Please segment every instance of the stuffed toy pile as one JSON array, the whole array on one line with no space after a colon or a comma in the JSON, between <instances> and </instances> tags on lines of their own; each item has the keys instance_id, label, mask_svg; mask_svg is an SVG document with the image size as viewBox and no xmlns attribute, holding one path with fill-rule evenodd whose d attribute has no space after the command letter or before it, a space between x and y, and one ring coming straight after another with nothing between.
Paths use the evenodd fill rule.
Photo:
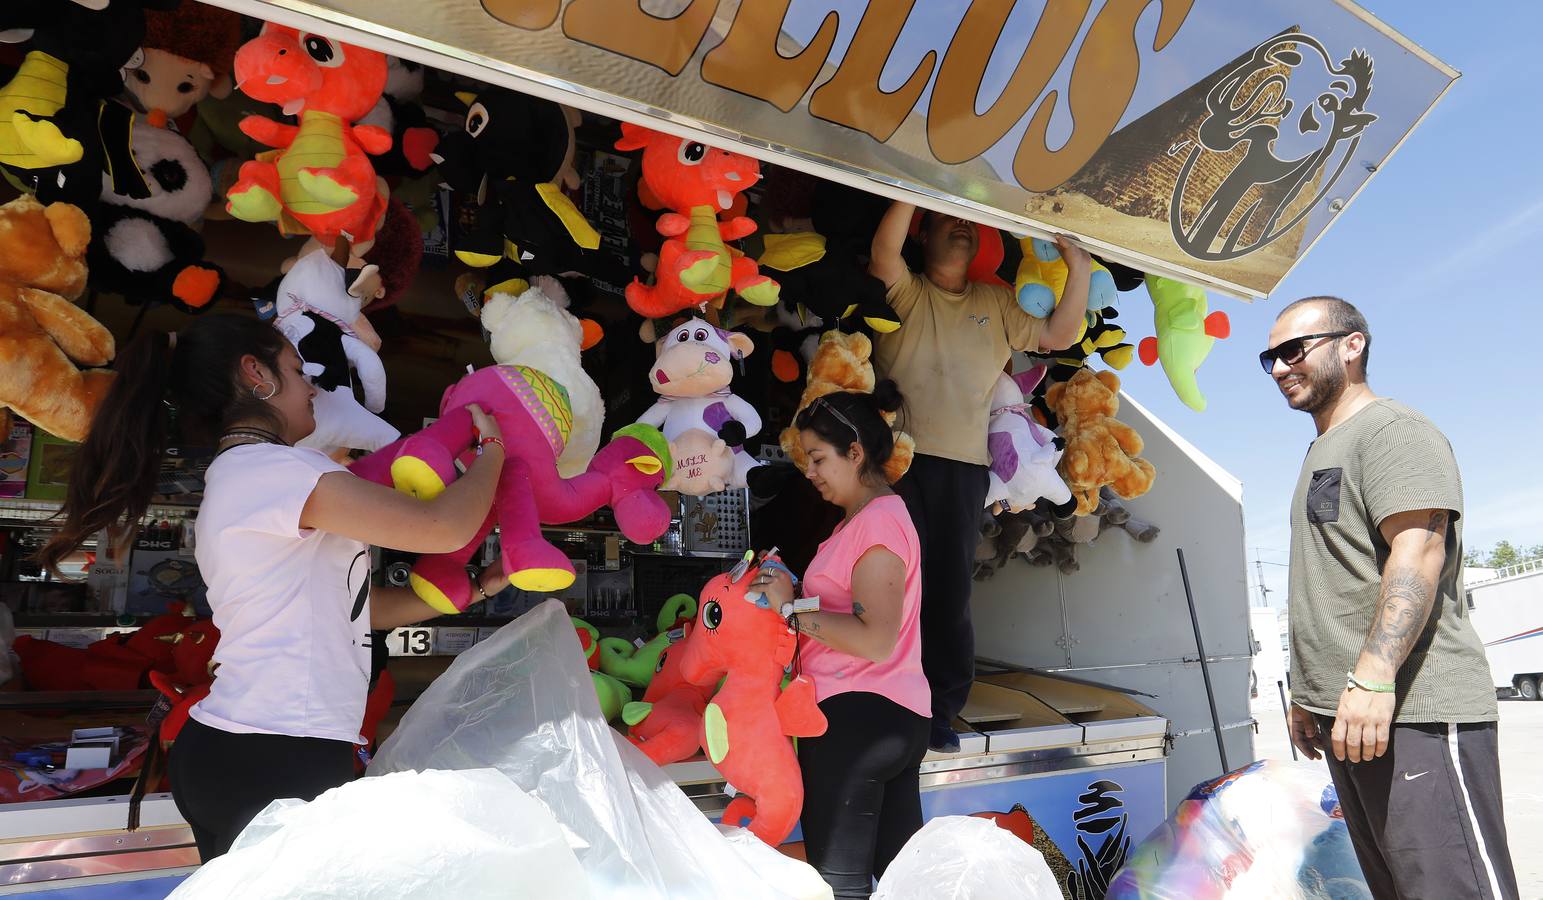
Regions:
<instances>
[{"instance_id":1,"label":"stuffed toy pile","mask_svg":"<svg viewBox=\"0 0 1543 900\"><path fill-rule=\"evenodd\" d=\"M623 122L623 137L615 145L619 150L642 150L643 178L651 194L672 211L659 217L656 230L666 238L661 248L653 286L634 280L626 289L626 301L633 311L646 318L664 318L692 308L705 312L709 305L720 309L730 288L751 304L769 306L779 301L779 284L761 273L755 261L727 245L756 231L755 223L743 215L720 223L718 212L732 208L735 196L750 188L761 177L758 160Z\"/></svg>"},{"instance_id":2,"label":"stuffed toy pile","mask_svg":"<svg viewBox=\"0 0 1543 900\"><path fill-rule=\"evenodd\" d=\"M813 737L824 733L828 723L817 705L814 682L805 675L796 676L784 686L785 669L792 664L799 637L763 597L746 596L760 568L718 575L706 585L700 596L700 612L682 644L668 652L672 663L678 655L679 675L684 681L703 687L721 684L703 710L699 744L718 771L738 792L724 813L723 823L735 826L748 817L748 830L775 848L791 833L803 807L803 789L798 761L789 737Z\"/></svg>"},{"instance_id":3,"label":"stuffed toy pile","mask_svg":"<svg viewBox=\"0 0 1543 900\"><path fill-rule=\"evenodd\" d=\"M840 320L855 318L877 333L890 333L901 327L901 319L888 302L885 284L867 272L867 259L873 236L887 206L883 199L840 184L826 183L814 190L809 231L764 235L765 250L758 259L760 266L778 271L781 303L805 322L811 314L825 327L835 327Z\"/></svg>"},{"instance_id":4,"label":"stuffed toy pile","mask_svg":"<svg viewBox=\"0 0 1543 900\"><path fill-rule=\"evenodd\" d=\"M849 334L833 330L823 334L809 367L807 383L798 408L799 413L822 396L838 392L872 393L876 380L871 360L872 342L866 335L855 333ZM909 434L897 431L894 435L894 448L890 459L884 466L886 480L893 485L909 470L914 454L914 441ZM781 435L781 448L801 471L807 468L807 456L803 451L798 430L791 424ZM896 415L887 412L885 419L893 427Z\"/></svg>"},{"instance_id":5,"label":"stuffed toy pile","mask_svg":"<svg viewBox=\"0 0 1543 900\"><path fill-rule=\"evenodd\" d=\"M46 208L31 196L22 196L0 207L0 329L0 407L8 407L43 430L66 440L84 440L97 408L111 382L112 372L99 369L110 364L116 352L113 334L72 302L82 294L87 282L86 252L90 241L90 224L83 212L69 204L53 203Z\"/></svg>"},{"instance_id":6,"label":"stuffed toy pile","mask_svg":"<svg viewBox=\"0 0 1543 900\"><path fill-rule=\"evenodd\" d=\"M1066 443L1060 466L1061 473L1076 500L1076 515L1088 515L1098 506L1098 488L1107 484L1122 498L1131 499L1146 493L1156 476L1153 466L1139 456L1144 443L1133 428L1113 418L1119 407L1120 380L1113 372L1096 372L1083 368L1070 381L1053 385L1046 391L1046 400L1057 417L1060 433Z\"/></svg>"},{"instance_id":7,"label":"stuffed toy pile","mask_svg":"<svg viewBox=\"0 0 1543 900\"><path fill-rule=\"evenodd\" d=\"M408 177L423 174L435 165L433 157L440 141L439 133L431 126L423 107L418 101L424 89L425 81L424 67L417 63L388 55L386 82L380 99L370 113L360 119L360 124L377 126L392 136L392 149L374 159L374 168L379 175Z\"/></svg>"},{"instance_id":8,"label":"stuffed toy pile","mask_svg":"<svg viewBox=\"0 0 1543 900\"><path fill-rule=\"evenodd\" d=\"M1224 311L1207 314L1208 305L1203 288L1149 274L1145 281L1154 306L1156 336L1144 339L1139 348L1143 364L1150 366L1160 361L1174 391L1185 404L1196 411L1204 411L1207 404L1197 382L1197 371L1211 350L1216 340L1229 337L1230 323Z\"/></svg>"},{"instance_id":9,"label":"stuffed toy pile","mask_svg":"<svg viewBox=\"0 0 1543 900\"><path fill-rule=\"evenodd\" d=\"M386 61L382 53L268 22L259 36L243 45L234 60L239 89L256 100L279 105L284 114L299 117L298 127L255 115L241 120L242 132L274 149L241 166L237 183L227 192L227 210L236 218L251 222L276 222L284 234L310 234L328 250L344 236L360 251L367 249L384 214L388 199L366 154L379 155L390 149L391 135L378 127L353 124L376 105L386 81Z\"/></svg>"},{"instance_id":10,"label":"stuffed toy pile","mask_svg":"<svg viewBox=\"0 0 1543 900\"><path fill-rule=\"evenodd\" d=\"M330 453L338 448L375 451L400 438L400 432L378 416L386 404L386 372L377 351L360 335L362 299L350 293L345 268L319 249L302 257L280 282L275 303L275 325L296 349L303 361L303 371L318 391L314 400L315 430L298 444ZM356 382L363 392L362 406L355 395Z\"/></svg>"},{"instance_id":11,"label":"stuffed toy pile","mask_svg":"<svg viewBox=\"0 0 1543 900\"><path fill-rule=\"evenodd\" d=\"M731 391L735 361L753 351L754 343L742 333L725 331L701 319L690 319L667 333L657 343L657 357L648 377L660 399L638 420L642 424L660 429L669 443L674 466L662 489L698 496L746 486L747 473L761 463L743 446L747 439L761 432L762 418L754 408Z\"/></svg>"}]
</instances>

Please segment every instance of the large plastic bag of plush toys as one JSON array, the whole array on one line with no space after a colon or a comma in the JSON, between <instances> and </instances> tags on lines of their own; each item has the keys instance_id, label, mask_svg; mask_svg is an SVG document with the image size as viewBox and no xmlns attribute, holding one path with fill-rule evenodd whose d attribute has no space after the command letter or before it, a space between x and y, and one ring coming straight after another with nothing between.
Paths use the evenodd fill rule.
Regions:
<instances>
[{"instance_id":1,"label":"large plastic bag of plush toys","mask_svg":"<svg viewBox=\"0 0 1543 900\"><path fill-rule=\"evenodd\" d=\"M625 896L631 900L735 897L750 900L815 900L830 897L829 889L813 869L755 840L729 839L743 829L721 829L702 814L664 772L606 724L600 711L592 680L566 609L550 599L459 656L413 705L368 767L370 777L411 771L494 769L541 804L560 825L583 871L585 882L555 892L521 890L511 869L504 896L581 897Z\"/></svg>"},{"instance_id":2,"label":"large plastic bag of plush toys","mask_svg":"<svg viewBox=\"0 0 1543 900\"><path fill-rule=\"evenodd\" d=\"M1008 897L1018 900L1060 900L1064 896L1041 852L990 819L968 816L947 816L932 819L905 844L882 876L873 900L997 900Z\"/></svg>"},{"instance_id":3,"label":"large plastic bag of plush toys","mask_svg":"<svg viewBox=\"0 0 1543 900\"><path fill-rule=\"evenodd\" d=\"M1105 900L1240 900L1266 897L1287 900L1367 900L1371 898L1352 847L1332 782L1323 766L1270 760L1260 761L1194 789L1171 817L1130 854L1129 860L1110 886Z\"/></svg>"}]
</instances>

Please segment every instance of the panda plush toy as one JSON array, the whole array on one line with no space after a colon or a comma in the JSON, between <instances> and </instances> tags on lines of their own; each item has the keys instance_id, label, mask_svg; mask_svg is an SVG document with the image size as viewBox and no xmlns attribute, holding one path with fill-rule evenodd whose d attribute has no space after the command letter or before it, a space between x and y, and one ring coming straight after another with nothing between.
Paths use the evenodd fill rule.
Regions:
<instances>
[{"instance_id":1,"label":"panda plush toy","mask_svg":"<svg viewBox=\"0 0 1543 900\"><path fill-rule=\"evenodd\" d=\"M210 172L189 142L169 129L152 127L142 122L134 131L133 155L149 187L149 197L141 199L114 191L110 176L103 175L101 199L92 212L93 239L87 255L94 287L118 294L135 305L169 303L188 313L206 311L218 295L224 279L221 269L204 259L205 244L198 230L213 194Z\"/></svg>"}]
</instances>

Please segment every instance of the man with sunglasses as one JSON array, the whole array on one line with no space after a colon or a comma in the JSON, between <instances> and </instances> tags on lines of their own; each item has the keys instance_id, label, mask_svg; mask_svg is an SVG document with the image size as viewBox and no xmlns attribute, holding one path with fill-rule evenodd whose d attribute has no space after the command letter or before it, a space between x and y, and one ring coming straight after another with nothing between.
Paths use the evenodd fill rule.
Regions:
<instances>
[{"instance_id":1,"label":"man with sunglasses","mask_svg":"<svg viewBox=\"0 0 1543 900\"><path fill-rule=\"evenodd\" d=\"M1517 898L1502 811L1498 751L1498 710L1485 656L1462 599L1461 482L1450 443L1426 417L1396 401L1374 395L1365 379L1372 334L1361 312L1343 299L1319 296L1297 301L1281 311L1259 360L1292 408L1312 414L1317 434L1305 457L1291 509L1292 537L1289 589L1293 692L1289 713L1292 742L1312 760L1327 750L1327 761L1363 872L1375 897Z\"/></svg>"}]
</instances>

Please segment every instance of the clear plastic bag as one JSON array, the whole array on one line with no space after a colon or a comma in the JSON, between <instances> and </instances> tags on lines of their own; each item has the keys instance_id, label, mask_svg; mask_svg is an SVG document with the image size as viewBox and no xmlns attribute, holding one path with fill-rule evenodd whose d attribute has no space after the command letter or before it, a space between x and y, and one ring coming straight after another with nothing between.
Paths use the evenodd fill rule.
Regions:
<instances>
[{"instance_id":1,"label":"clear plastic bag","mask_svg":"<svg viewBox=\"0 0 1543 900\"><path fill-rule=\"evenodd\" d=\"M631 900L735 897L750 900L813 900L831 895L822 881L805 864L753 855L726 839L663 772L603 721L588 670L565 608L549 600L461 655L413 705L369 766L370 776L411 770L493 768L543 803L563 827L589 881L592 896L625 895Z\"/></svg>"},{"instance_id":2,"label":"clear plastic bag","mask_svg":"<svg viewBox=\"0 0 1543 900\"><path fill-rule=\"evenodd\" d=\"M1016 900L1062 900L1063 894L1041 852L989 819L967 816L945 816L932 819L906 843L880 880L872 900L999 900L1006 897Z\"/></svg>"},{"instance_id":3,"label":"clear plastic bag","mask_svg":"<svg viewBox=\"0 0 1543 900\"><path fill-rule=\"evenodd\" d=\"M493 769L454 772L430 771L359 780L327 792L311 803L285 799L269 805L241 834L229 853L200 868L171 895L176 900L234 900L281 897L302 900L343 897L377 900L411 897L420 900L463 900L485 897L589 898L588 883L559 825L544 806Z\"/></svg>"},{"instance_id":4,"label":"clear plastic bag","mask_svg":"<svg viewBox=\"0 0 1543 900\"><path fill-rule=\"evenodd\" d=\"M1330 776L1321 764L1270 760L1256 762L1231 774L1196 787L1163 825L1131 852L1126 867L1117 874L1106 896L1110 900L1239 900L1265 897L1295 900L1370 900L1371 895L1357 863Z\"/></svg>"}]
</instances>

